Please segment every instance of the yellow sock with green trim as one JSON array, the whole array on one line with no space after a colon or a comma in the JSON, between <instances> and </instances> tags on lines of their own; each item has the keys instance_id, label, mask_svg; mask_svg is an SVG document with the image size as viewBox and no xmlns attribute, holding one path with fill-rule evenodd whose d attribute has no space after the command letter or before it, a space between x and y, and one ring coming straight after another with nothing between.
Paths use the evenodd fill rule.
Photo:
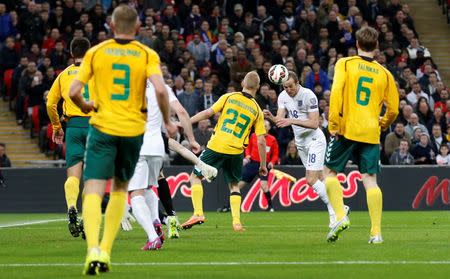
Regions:
<instances>
[{"instance_id":1,"label":"yellow sock with green trim","mask_svg":"<svg viewBox=\"0 0 450 279\"><path fill-rule=\"evenodd\" d=\"M111 254L112 247L121 223L123 217L125 212L125 205L127 194L126 192L110 192L110 198L105 213L105 223L102 240L100 246L101 250Z\"/></svg>"},{"instance_id":2,"label":"yellow sock with green trim","mask_svg":"<svg viewBox=\"0 0 450 279\"><path fill-rule=\"evenodd\" d=\"M205 215L204 214L203 209L202 199L203 201L203 188L201 184L193 184L191 188L191 197L194 210L194 215L201 216Z\"/></svg>"},{"instance_id":3,"label":"yellow sock with green trim","mask_svg":"<svg viewBox=\"0 0 450 279\"><path fill-rule=\"evenodd\" d=\"M325 181L326 188L328 197L331 204L335 212L337 220L340 220L345 217L345 213L343 199L343 191L341 185L339 181L336 177L328 177Z\"/></svg>"},{"instance_id":4,"label":"yellow sock with green trim","mask_svg":"<svg viewBox=\"0 0 450 279\"><path fill-rule=\"evenodd\" d=\"M101 212L101 204L102 198L97 194L88 194L84 195L82 207L83 209L82 214L87 245L88 251L91 249L99 246L99 237L102 213Z\"/></svg>"},{"instance_id":5,"label":"yellow sock with green trim","mask_svg":"<svg viewBox=\"0 0 450 279\"><path fill-rule=\"evenodd\" d=\"M78 178L74 176L69 176L71 177L68 177L64 185L65 195L67 207L68 209L71 207L77 207L77 203L79 192L79 183L80 183Z\"/></svg>"},{"instance_id":6,"label":"yellow sock with green trim","mask_svg":"<svg viewBox=\"0 0 450 279\"><path fill-rule=\"evenodd\" d=\"M240 219L240 215L241 199L242 201L241 194L238 192L232 192L230 196L230 205L232 217L232 223L235 224L239 224L241 223Z\"/></svg>"},{"instance_id":7,"label":"yellow sock with green trim","mask_svg":"<svg viewBox=\"0 0 450 279\"><path fill-rule=\"evenodd\" d=\"M371 231L369 235L374 236L381 233L381 228L382 206L382 194L381 190L378 186L376 187L367 189L366 194L368 209L371 221Z\"/></svg>"}]
</instances>

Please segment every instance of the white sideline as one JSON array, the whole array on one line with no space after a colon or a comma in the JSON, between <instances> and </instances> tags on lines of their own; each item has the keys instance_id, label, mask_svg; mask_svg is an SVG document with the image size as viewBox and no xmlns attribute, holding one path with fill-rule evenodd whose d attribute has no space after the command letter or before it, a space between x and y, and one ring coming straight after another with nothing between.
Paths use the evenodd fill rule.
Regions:
<instances>
[{"instance_id":1,"label":"white sideline","mask_svg":"<svg viewBox=\"0 0 450 279\"><path fill-rule=\"evenodd\" d=\"M312 265L310 266L319 265L450 265L450 261L299 261L283 262L277 261L269 262L264 262L163 262L157 263L153 262L131 263L133 262L123 263L112 263L113 266L257 266L280 265ZM53 267L57 266L62 267L78 267L84 265L80 263L11 263L7 264L0 264L0 268L15 267Z\"/></svg>"},{"instance_id":2,"label":"white sideline","mask_svg":"<svg viewBox=\"0 0 450 279\"><path fill-rule=\"evenodd\" d=\"M41 220L25 222L15 223L4 224L0 224L0 229L3 228L7 228L24 226L40 224L43 224L55 222L66 221L66 219L49 219L47 220Z\"/></svg>"}]
</instances>

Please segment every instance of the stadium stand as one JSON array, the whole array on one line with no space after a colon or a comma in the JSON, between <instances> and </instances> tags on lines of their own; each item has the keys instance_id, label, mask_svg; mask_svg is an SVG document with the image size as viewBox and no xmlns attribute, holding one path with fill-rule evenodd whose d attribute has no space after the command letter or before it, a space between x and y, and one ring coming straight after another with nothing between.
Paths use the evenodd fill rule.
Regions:
<instances>
[{"instance_id":1,"label":"stadium stand","mask_svg":"<svg viewBox=\"0 0 450 279\"><path fill-rule=\"evenodd\" d=\"M366 24L375 27L380 33L379 51L375 59L391 71L398 82L401 112L397 121L412 126L424 125L420 133L427 134L429 142L444 144L450 139L450 104L447 86L450 79L449 30L441 11L447 12L448 0L440 0L438 5L419 0L368 0L341 0L327 1L313 0L291 1L286 0L234 1L193 1L189 0L175 1L132 1L25 0L21 1L3 1L0 5L0 66L2 93L5 103L1 105L3 115L0 122L0 140L8 143L8 153L16 166L22 159L32 161L47 159L39 151L56 159L64 159L64 146L57 146L51 142L51 132L45 110L44 97L58 73L72 62L67 48L73 37L85 36L95 45L109 38L112 32L108 25L112 9L121 2L137 8L142 24L136 39L154 49L160 54L164 78L192 115L209 105L224 93L238 90L243 75L250 70L257 70L263 83L268 83L267 72L271 65L279 63L298 73L303 86L307 86L317 94L323 119L323 129L327 126L328 104L335 63L340 57L356 55L355 32ZM256 97L262 108L276 111L276 98L281 88L269 83ZM269 131L276 136L280 145L280 158L284 157L289 142L293 137L290 129L273 129ZM432 148L427 162L435 165L438 149ZM410 153L420 140L411 134ZM383 164L390 164L382 143ZM394 126L381 135L382 142L389 133L394 132ZM433 131L433 123L440 123L441 132ZM419 123L410 120L413 112L418 115ZM415 163L426 162L417 154ZM15 112L16 121L12 120L9 109ZM39 138L39 148L35 147L36 141L28 137ZM209 129L214 126L216 118L212 118ZM390 146L389 154L399 146ZM180 142L185 138L180 134L177 138ZM17 140L13 141L13 134L17 134Z\"/></svg>"}]
</instances>

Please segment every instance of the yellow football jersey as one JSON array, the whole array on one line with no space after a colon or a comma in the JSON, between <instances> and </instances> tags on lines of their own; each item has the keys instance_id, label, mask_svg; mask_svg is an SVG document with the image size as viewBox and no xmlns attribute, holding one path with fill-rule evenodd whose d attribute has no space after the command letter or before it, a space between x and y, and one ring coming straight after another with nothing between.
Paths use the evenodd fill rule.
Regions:
<instances>
[{"instance_id":1,"label":"yellow football jersey","mask_svg":"<svg viewBox=\"0 0 450 279\"><path fill-rule=\"evenodd\" d=\"M77 116L86 117L90 116L91 114L86 114L82 112L80 108L73 103L69 96L70 87L73 80L78 73L79 69L79 66L72 64L59 74L55 80L51 88L47 97L47 111L54 130L58 130L61 129L61 125L60 120L57 109L57 106L61 98L64 100L63 105L63 111L64 115L68 118ZM89 88L92 88L92 82L87 83L82 90L82 94L85 100L90 100Z\"/></svg>"},{"instance_id":2,"label":"yellow football jersey","mask_svg":"<svg viewBox=\"0 0 450 279\"><path fill-rule=\"evenodd\" d=\"M222 112L215 127L213 134L208 142L207 147L215 152L227 154L241 154L248 143L250 133L253 127L254 127L256 135L262 135L266 134L264 123L264 116L262 111L259 106L253 98L246 97L242 92L235 92L231 93L225 94L211 107L215 113Z\"/></svg>"},{"instance_id":3,"label":"yellow football jersey","mask_svg":"<svg viewBox=\"0 0 450 279\"><path fill-rule=\"evenodd\" d=\"M146 99L145 95L146 81L148 77L154 74L162 75L160 67L160 60L158 54L146 46L136 41L132 40L110 39L90 49L86 54L81 65L76 79L86 84L92 77L94 84L94 89L89 91L93 95L95 102L93 115L89 123L104 133L115 136L122 136L126 137L137 136L143 134L145 130L146 114Z\"/></svg>"},{"instance_id":4,"label":"yellow football jersey","mask_svg":"<svg viewBox=\"0 0 450 279\"><path fill-rule=\"evenodd\" d=\"M380 128L386 128L396 119L398 112L399 96L393 76L388 70L372 59L366 57L356 56L338 59L335 68L335 73L331 92L328 129L332 133L336 132L344 137L355 141L376 144L380 143ZM380 121L380 115L383 104L386 106L386 112Z\"/></svg>"}]
</instances>

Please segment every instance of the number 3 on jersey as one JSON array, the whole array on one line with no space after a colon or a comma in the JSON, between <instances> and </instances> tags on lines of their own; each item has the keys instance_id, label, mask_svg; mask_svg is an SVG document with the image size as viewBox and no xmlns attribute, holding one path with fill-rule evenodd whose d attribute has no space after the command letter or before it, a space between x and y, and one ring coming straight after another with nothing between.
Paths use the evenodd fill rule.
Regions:
<instances>
[{"instance_id":1,"label":"number 3 on jersey","mask_svg":"<svg viewBox=\"0 0 450 279\"><path fill-rule=\"evenodd\" d=\"M221 128L221 131L223 131L227 133L231 133L235 136L239 138L243 138L242 137L251 120L248 116L244 114L240 114L234 109L229 108L226 112L225 111L226 115L232 116L225 119L224 118L223 124ZM232 126L234 125L240 129L239 133L236 131L234 127L229 127ZM239 115L239 118L244 120L244 123L239 123L241 122L237 121L238 117Z\"/></svg>"},{"instance_id":2,"label":"number 3 on jersey","mask_svg":"<svg viewBox=\"0 0 450 279\"><path fill-rule=\"evenodd\" d=\"M125 64L118 64L114 63L113 65L112 63L112 70L115 71L122 71L124 75L124 78L113 78L113 82L115 85L119 85L123 86L124 90L123 93L115 92L111 95L111 99L113 100L124 101L128 100L130 92L130 69L129 65Z\"/></svg>"},{"instance_id":3,"label":"number 3 on jersey","mask_svg":"<svg viewBox=\"0 0 450 279\"><path fill-rule=\"evenodd\" d=\"M372 84L373 82L373 78L365 77L366 76L361 76L358 81L356 96L356 103L362 106L367 106L369 102L371 91L369 87L364 86L364 83L368 84ZM362 93L364 93L363 95L362 97Z\"/></svg>"}]
</instances>

